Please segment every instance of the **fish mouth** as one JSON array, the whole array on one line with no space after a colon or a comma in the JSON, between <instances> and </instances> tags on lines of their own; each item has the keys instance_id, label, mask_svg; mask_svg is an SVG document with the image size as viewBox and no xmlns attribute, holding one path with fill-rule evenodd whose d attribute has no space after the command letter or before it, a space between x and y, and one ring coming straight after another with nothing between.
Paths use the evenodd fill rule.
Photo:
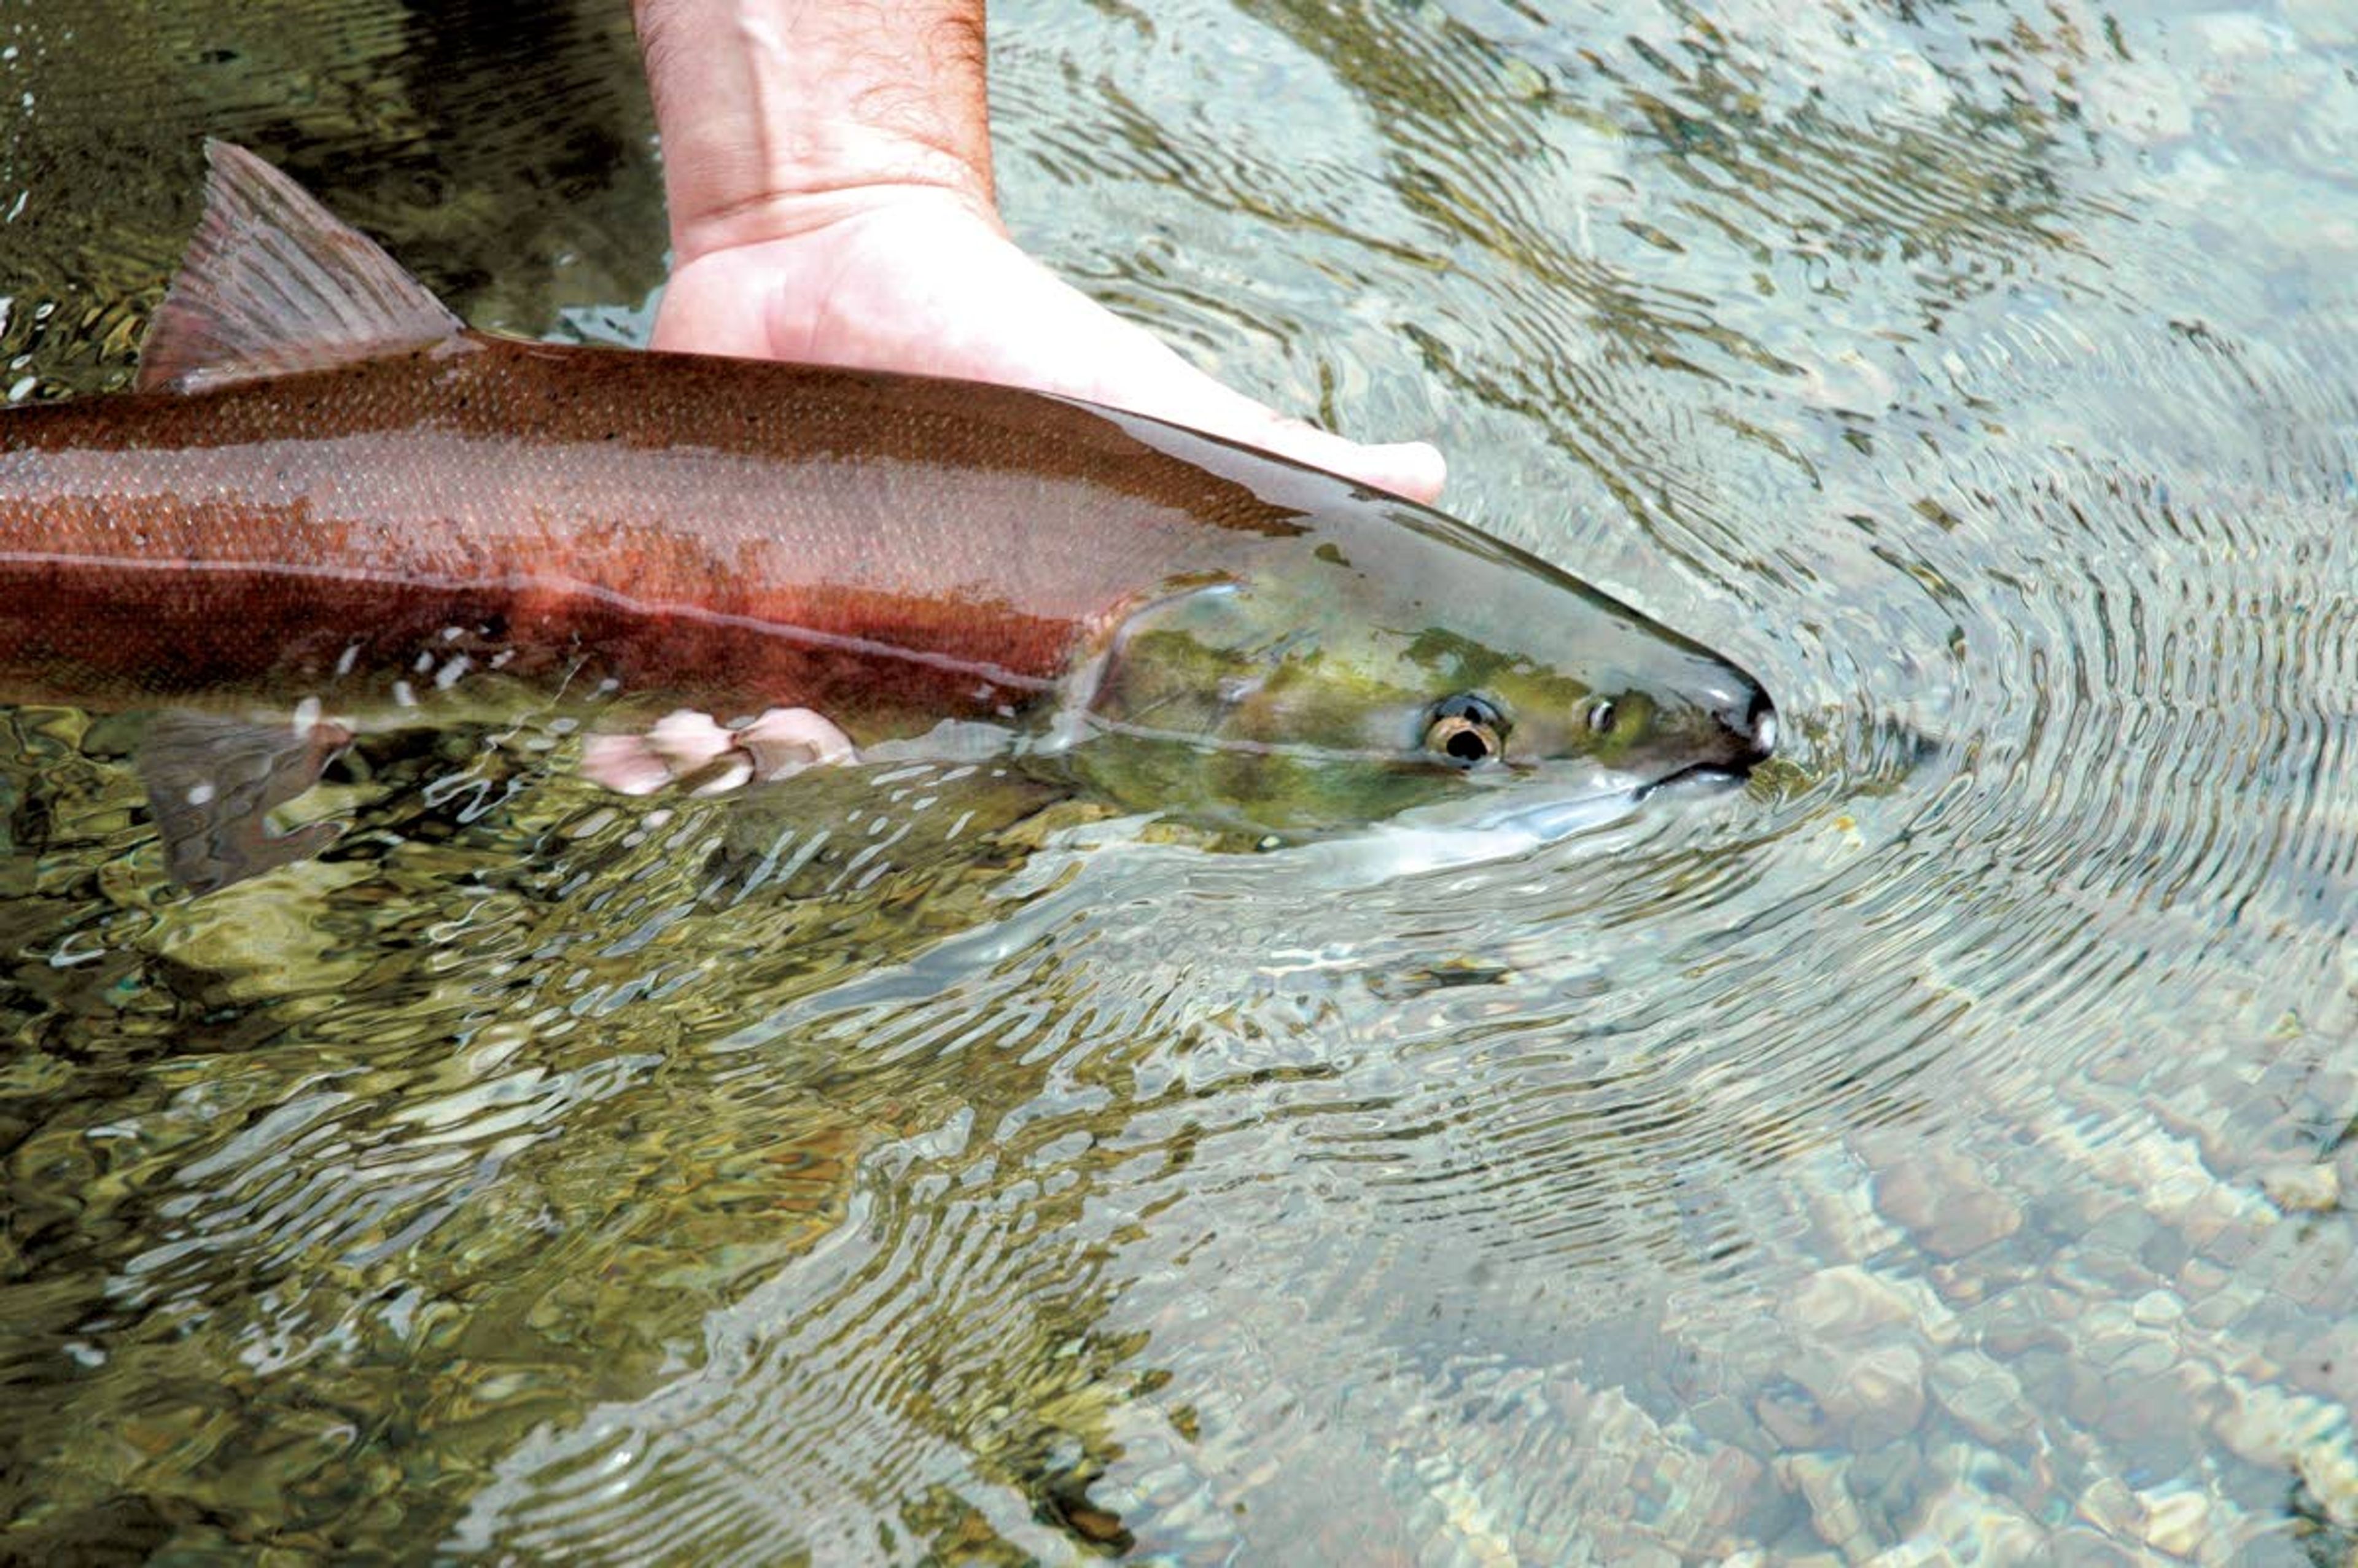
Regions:
<instances>
[{"instance_id":1,"label":"fish mouth","mask_svg":"<svg viewBox=\"0 0 2358 1568\"><path fill-rule=\"evenodd\" d=\"M1689 764L1638 787L1632 794L1640 801L1659 792L1685 793L1695 790L1715 790L1737 785L1747 780L1755 767L1773 757L1779 737L1779 719L1767 692L1755 686L1741 720L1723 716L1720 724L1730 754Z\"/></svg>"},{"instance_id":2,"label":"fish mouth","mask_svg":"<svg viewBox=\"0 0 2358 1568\"><path fill-rule=\"evenodd\" d=\"M1696 787L1732 787L1752 777L1752 771L1776 754L1777 709L1761 695L1741 730L1728 725L1728 734L1736 742L1736 755L1691 763L1637 788L1637 798L1644 799L1662 789L1682 794Z\"/></svg>"},{"instance_id":3,"label":"fish mouth","mask_svg":"<svg viewBox=\"0 0 2358 1568\"><path fill-rule=\"evenodd\" d=\"M1637 789L1639 799L1668 787L1697 782L1725 784L1742 783L1758 764L1773 756L1779 738L1780 721L1773 701L1758 683L1747 681L1740 717L1733 702L1722 709L1717 717L1721 754L1681 767Z\"/></svg>"}]
</instances>

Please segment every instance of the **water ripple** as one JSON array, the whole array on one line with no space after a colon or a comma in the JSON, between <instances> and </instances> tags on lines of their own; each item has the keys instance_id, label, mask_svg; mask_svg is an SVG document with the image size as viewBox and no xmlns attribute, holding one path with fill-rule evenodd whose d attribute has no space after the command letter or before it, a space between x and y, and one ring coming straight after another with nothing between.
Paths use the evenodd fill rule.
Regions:
<instances>
[{"instance_id":1,"label":"water ripple","mask_svg":"<svg viewBox=\"0 0 2358 1568\"><path fill-rule=\"evenodd\" d=\"M1330 418L1447 436L1462 510L1737 656L1776 693L1789 741L1746 791L1671 801L1498 861L1368 870L1335 854L1220 855L993 781L871 772L743 801L615 805L506 743L377 752L337 853L249 899L168 896L116 739L74 712L15 709L0 730L5 1244L8 1376L38 1392L5 1454L38 1505L29 1541L199 1558L272 1541L346 1555L433 1539L449 1556L832 1561L1576 1561L1873 1553L1905 1538L1968 1556L2159 1553L2193 1498L2217 1549L2244 1556L2349 1528L2350 1039L2358 1024L2358 363L2345 72L2286 21L2152 7L1673 5L1630 0L1348 6L1255 3L993 13L1008 211L1084 285L1247 384ZM364 4L298 149L367 145L395 220L475 233L490 200L634 303L652 210L585 241L604 166L644 185L626 92L608 72L619 12L531 31L597 135L517 150L536 103L495 71L420 87L406 21ZM114 257L105 308L14 311L5 338L61 385L118 368L178 221L124 125L81 150L129 194L70 214L38 158L45 126L96 121L119 81L51 92L10 133L30 272ZM268 72L175 66L236 124ZM441 143L533 167L502 184L446 171Z\"/></svg>"}]
</instances>

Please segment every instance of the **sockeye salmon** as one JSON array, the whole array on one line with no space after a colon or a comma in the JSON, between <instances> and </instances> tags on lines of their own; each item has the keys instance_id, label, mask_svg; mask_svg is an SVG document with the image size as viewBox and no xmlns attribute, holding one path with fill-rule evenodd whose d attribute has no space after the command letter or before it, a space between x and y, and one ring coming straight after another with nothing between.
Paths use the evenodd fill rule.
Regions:
<instances>
[{"instance_id":1,"label":"sockeye salmon","mask_svg":"<svg viewBox=\"0 0 2358 1568\"><path fill-rule=\"evenodd\" d=\"M250 153L211 143L203 221L145 342L135 391L0 415L0 699L277 718L258 766L236 723L161 727L146 773L174 874L204 888L316 847L265 834L261 813L308 784L329 750L374 709L431 719L435 690L496 671L500 690L618 690L736 719L771 709L826 755L923 734L946 720L984 721L1122 803L1278 836L1325 832L1463 790L1528 780L1548 795L1633 791L1696 769L1740 773L1771 749L1774 709L1757 682L1728 662L1532 557L1427 509L1264 453L1131 414L1029 391L884 373L515 341L470 330L384 253Z\"/></svg>"}]
</instances>

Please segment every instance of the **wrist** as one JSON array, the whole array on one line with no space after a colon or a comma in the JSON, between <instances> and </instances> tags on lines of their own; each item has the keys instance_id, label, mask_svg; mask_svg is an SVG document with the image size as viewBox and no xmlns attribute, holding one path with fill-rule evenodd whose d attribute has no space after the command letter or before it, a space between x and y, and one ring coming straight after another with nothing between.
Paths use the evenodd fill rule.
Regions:
<instances>
[{"instance_id":1,"label":"wrist","mask_svg":"<svg viewBox=\"0 0 2358 1568\"><path fill-rule=\"evenodd\" d=\"M980 0L871 0L853 7L816 0L635 0L634 12L661 131L675 257L680 263L714 251L804 232L871 208L881 195L935 190L996 225L988 134L986 70Z\"/></svg>"}]
</instances>

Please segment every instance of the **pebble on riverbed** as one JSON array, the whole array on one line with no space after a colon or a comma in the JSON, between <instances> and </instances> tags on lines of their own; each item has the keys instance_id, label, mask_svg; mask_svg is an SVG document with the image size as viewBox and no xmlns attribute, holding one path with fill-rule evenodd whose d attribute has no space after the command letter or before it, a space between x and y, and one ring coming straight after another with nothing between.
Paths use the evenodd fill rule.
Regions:
<instances>
[{"instance_id":1,"label":"pebble on riverbed","mask_svg":"<svg viewBox=\"0 0 2358 1568\"><path fill-rule=\"evenodd\" d=\"M2340 1183L2336 1167L2329 1163L2277 1166L2259 1173L2263 1191L2279 1209L2288 1212L2328 1212L2339 1206L2341 1199Z\"/></svg>"},{"instance_id":2,"label":"pebble on riverbed","mask_svg":"<svg viewBox=\"0 0 2358 1568\"><path fill-rule=\"evenodd\" d=\"M2016 1201L1995 1189L1978 1165L1952 1154L1929 1152L1920 1143L1895 1139L1874 1183L1875 1204L1883 1216L1909 1232L1927 1251L1941 1259L1961 1259L2012 1234L2022 1226L2022 1210Z\"/></svg>"}]
</instances>

